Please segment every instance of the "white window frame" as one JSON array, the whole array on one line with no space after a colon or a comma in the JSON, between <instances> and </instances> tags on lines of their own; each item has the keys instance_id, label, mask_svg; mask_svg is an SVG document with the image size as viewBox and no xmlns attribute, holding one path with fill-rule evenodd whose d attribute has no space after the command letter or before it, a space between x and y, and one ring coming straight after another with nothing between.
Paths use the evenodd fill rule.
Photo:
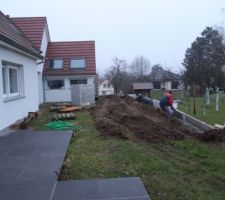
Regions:
<instances>
[{"instance_id":1,"label":"white window frame","mask_svg":"<svg viewBox=\"0 0 225 200\"><path fill-rule=\"evenodd\" d=\"M51 58L53 59L49 59L48 66L49 69L52 70L63 69L64 63L64 62L63 58ZM59 67L55 67L54 64L55 61L62 61L62 65ZM54 66L50 67L50 62L53 61L53 65Z\"/></svg>"},{"instance_id":2,"label":"white window frame","mask_svg":"<svg viewBox=\"0 0 225 200\"><path fill-rule=\"evenodd\" d=\"M86 59L84 58L71 58L70 61L70 68L73 69L86 69ZM73 67L75 66L72 66L72 62L75 61L84 61L84 66L82 67L78 66L77 68L77 66Z\"/></svg>"},{"instance_id":3,"label":"white window frame","mask_svg":"<svg viewBox=\"0 0 225 200\"><path fill-rule=\"evenodd\" d=\"M7 73L6 73L8 77L8 91L9 89L8 93L8 97L13 97L21 95L20 94L20 90L19 75L19 68L17 67L12 66L8 66ZM10 85L11 87L10 83L11 85L10 81L9 72L10 69L16 70L17 80L17 85L18 91L14 93L11 93L10 90Z\"/></svg>"},{"instance_id":4,"label":"white window frame","mask_svg":"<svg viewBox=\"0 0 225 200\"><path fill-rule=\"evenodd\" d=\"M47 80L47 82L46 83L49 90L56 90L65 89L65 80L63 79L57 79L55 80ZM58 88L53 88L49 87L49 82L51 82L52 81L62 81L63 85L62 87Z\"/></svg>"},{"instance_id":5,"label":"white window frame","mask_svg":"<svg viewBox=\"0 0 225 200\"><path fill-rule=\"evenodd\" d=\"M6 66L4 65L2 65L2 70L4 67L4 75L3 73L3 69L2 72L2 84L3 94L3 98L6 98L7 96L7 81L6 70ZM5 84L5 94L4 91L4 86ZM3 81L5 81L4 84L4 85L3 86Z\"/></svg>"},{"instance_id":6,"label":"white window frame","mask_svg":"<svg viewBox=\"0 0 225 200\"><path fill-rule=\"evenodd\" d=\"M21 69L22 71L22 66L18 65L19 66L8 64L4 63L3 65L2 63L2 68L4 68L5 74L2 74L2 82L3 80L3 76L6 76L4 77L5 83L5 89L6 93L4 94L3 92L3 97L5 100L17 98L21 96L22 83L21 82L23 77L22 76ZM16 70L17 82L17 88L18 88L17 92L11 93L10 90L10 84L9 70L11 69ZM4 92L4 87L3 90Z\"/></svg>"}]
</instances>

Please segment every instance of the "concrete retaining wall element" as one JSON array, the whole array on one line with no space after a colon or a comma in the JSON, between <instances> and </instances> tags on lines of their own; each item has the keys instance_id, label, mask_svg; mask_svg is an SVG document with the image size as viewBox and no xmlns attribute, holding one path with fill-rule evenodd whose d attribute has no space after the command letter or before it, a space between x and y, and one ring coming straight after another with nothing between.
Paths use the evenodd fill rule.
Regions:
<instances>
[{"instance_id":1,"label":"concrete retaining wall element","mask_svg":"<svg viewBox=\"0 0 225 200\"><path fill-rule=\"evenodd\" d=\"M192 125L197 128L201 131L206 131L211 129L215 129L214 128L213 126L206 123L189 115L181 111L177 110L175 112L175 116L180 119L186 123L190 124L191 125Z\"/></svg>"},{"instance_id":2,"label":"concrete retaining wall element","mask_svg":"<svg viewBox=\"0 0 225 200\"><path fill-rule=\"evenodd\" d=\"M206 123L187 114L181 111L177 110L175 112L175 116L179 119L181 119L184 123L189 125L192 126L196 131L196 129L201 132L208 131L206 130L214 129L214 127L213 126ZM149 98L143 95L138 95L140 96L136 97L137 101L141 103L152 105L156 108L160 108L158 100Z\"/></svg>"}]
</instances>

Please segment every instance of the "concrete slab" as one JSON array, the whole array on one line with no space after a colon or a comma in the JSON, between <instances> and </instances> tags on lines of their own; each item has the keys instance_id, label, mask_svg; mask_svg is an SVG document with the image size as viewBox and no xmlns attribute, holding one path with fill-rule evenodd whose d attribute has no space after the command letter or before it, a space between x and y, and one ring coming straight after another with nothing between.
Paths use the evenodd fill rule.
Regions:
<instances>
[{"instance_id":1,"label":"concrete slab","mask_svg":"<svg viewBox=\"0 0 225 200\"><path fill-rule=\"evenodd\" d=\"M141 181L138 177L131 177L129 178L120 178L108 179L86 180L64 181L58 181L53 196L53 200L99 200L117 200L121 199L126 200L134 199L141 200L151 200Z\"/></svg>"},{"instance_id":2,"label":"concrete slab","mask_svg":"<svg viewBox=\"0 0 225 200\"><path fill-rule=\"evenodd\" d=\"M35 199L49 200L56 182L70 141L72 133L69 131L54 131L34 132L29 130L27 131L19 131L6 135L0 137L0 199L9 200L7 199L28 200L37 200Z\"/></svg>"}]
</instances>

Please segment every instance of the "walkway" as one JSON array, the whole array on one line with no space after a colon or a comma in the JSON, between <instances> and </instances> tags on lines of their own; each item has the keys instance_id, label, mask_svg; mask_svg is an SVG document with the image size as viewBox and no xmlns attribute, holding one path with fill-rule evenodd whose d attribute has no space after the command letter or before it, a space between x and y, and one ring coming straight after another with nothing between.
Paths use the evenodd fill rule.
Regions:
<instances>
[{"instance_id":1,"label":"walkway","mask_svg":"<svg viewBox=\"0 0 225 200\"><path fill-rule=\"evenodd\" d=\"M64 181L57 181L66 153L72 134L68 131L49 131L35 132L27 130L25 131L19 131L0 137L0 200L10 200L14 199L19 200L83 200L132 200L150 200L150 199L140 179L135 177L131 178L108 179L98 180Z\"/></svg>"}]
</instances>

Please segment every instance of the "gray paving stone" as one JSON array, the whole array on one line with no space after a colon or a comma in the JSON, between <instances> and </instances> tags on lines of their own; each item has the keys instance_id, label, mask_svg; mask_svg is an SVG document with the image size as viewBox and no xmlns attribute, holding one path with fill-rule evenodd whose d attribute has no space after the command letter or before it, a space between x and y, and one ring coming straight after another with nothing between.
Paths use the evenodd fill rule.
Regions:
<instances>
[{"instance_id":1,"label":"gray paving stone","mask_svg":"<svg viewBox=\"0 0 225 200\"><path fill-rule=\"evenodd\" d=\"M23 182L23 184L14 183L6 184L0 184L0 199L3 200L50 200L50 198L54 185L54 183L50 182L33 182L27 181L29 182Z\"/></svg>"},{"instance_id":2,"label":"gray paving stone","mask_svg":"<svg viewBox=\"0 0 225 200\"><path fill-rule=\"evenodd\" d=\"M55 182L57 181L58 175L58 171L52 170L48 168L26 168L28 169L24 169L24 170L16 180L16 183L21 183L30 181L35 182L42 182L46 181L51 182L49 181Z\"/></svg>"},{"instance_id":3,"label":"gray paving stone","mask_svg":"<svg viewBox=\"0 0 225 200\"><path fill-rule=\"evenodd\" d=\"M103 179L91 180L61 181L57 183L54 194L53 200L82 200L80 199L87 200L95 200L99 199L104 200L102 199L108 200L115 199L134 199L151 200L143 185L140 179L136 177L132 177L130 178Z\"/></svg>"},{"instance_id":4,"label":"gray paving stone","mask_svg":"<svg viewBox=\"0 0 225 200\"><path fill-rule=\"evenodd\" d=\"M25 168L29 166L28 165L31 163L31 159L28 157L14 156L15 155L11 156L0 156L0 171L2 167L3 168L12 168L10 167L14 166L21 168Z\"/></svg>"},{"instance_id":5,"label":"gray paving stone","mask_svg":"<svg viewBox=\"0 0 225 200\"><path fill-rule=\"evenodd\" d=\"M13 199L20 200L49 200L54 186L57 180L58 174L62 165L71 137L71 132L65 131L61 132L55 131L47 132L19 131L11 134L0 137L0 199L3 200Z\"/></svg>"},{"instance_id":6,"label":"gray paving stone","mask_svg":"<svg viewBox=\"0 0 225 200\"><path fill-rule=\"evenodd\" d=\"M13 166L9 167L1 167L0 172L0 183L6 183L6 184L10 183L14 183L22 173L24 169L22 168L20 168ZM1 165L4 165L2 162Z\"/></svg>"},{"instance_id":7,"label":"gray paving stone","mask_svg":"<svg viewBox=\"0 0 225 200\"><path fill-rule=\"evenodd\" d=\"M28 167L33 168L48 168L54 170L58 170L58 166L62 166L64 159L66 150L65 152L64 150L64 154L47 154L49 153L37 155L35 158L33 158Z\"/></svg>"}]
</instances>

